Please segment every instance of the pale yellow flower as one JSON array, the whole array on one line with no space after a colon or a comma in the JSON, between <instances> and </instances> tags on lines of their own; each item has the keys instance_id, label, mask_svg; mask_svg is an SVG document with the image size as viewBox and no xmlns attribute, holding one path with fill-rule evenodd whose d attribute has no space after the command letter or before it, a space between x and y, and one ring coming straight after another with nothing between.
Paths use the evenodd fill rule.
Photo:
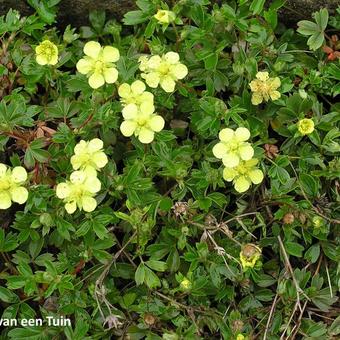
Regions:
<instances>
[{"instance_id":1,"label":"pale yellow flower","mask_svg":"<svg viewBox=\"0 0 340 340\"><path fill-rule=\"evenodd\" d=\"M247 270L249 268L253 268L256 264L259 259L260 259L262 251L259 247L251 243L244 246L240 253L240 259L243 269Z\"/></svg>"},{"instance_id":2,"label":"pale yellow flower","mask_svg":"<svg viewBox=\"0 0 340 340\"><path fill-rule=\"evenodd\" d=\"M188 70L186 66L179 61L179 57L178 53L173 52L169 52L162 56L156 55L150 57L144 56L139 58L140 65L140 69L143 73L141 74L142 78L146 80L147 85L153 88L157 88L160 85L164 91L169 92L173 92L175 89L176 81L184 78L188 74Z\"/></svg>"},{"instance_id":3,"label":"pale yellow flower","mask_svg":"<svg viewBox=\"0 0 340 340\"><path fill-rule=\"evenodd\" d=\"M233 181L234 187L237 192L242 193L248 190L252 183L257 184L261 183L264 177L263 172L256 167L258 160L254 158L246 161L241 161L237 166L232 168L226 167L223 171L223 178L229 182Z\"/></svg>"},{"instance_id":4,"label":"pale yellow flower","mask_svg":"<svg viewBox=\"0 0 340 340\"><path fill-rule=\"evenodd\" d=\"M160 8L154 16L159 22L164 24L168 24L173 21L175 20L176 16L174 12L167 10L162 10Z\"/></svg>"},{"instance_id":5,"label":"pale yellow flower","mask_svg":"<svg viewBox=\"0 0 340 340\"><path fill-rule=\"evenodd\" d=\"M57 64L58 60L58 49L56 45L50 41L49 40L45 40L39 44L35 49L36 55L36 62L41 65L45 65L50 64L48 65L53 65Z\"/></svg>"},{"instance_id":6,"label":"pale yellow flower","mask_svg":"<svg viewBox=\"0 0 340 340\"><path fill-rule=\"evenodd\" d=\"M220 142L216 144L213 148L213 153L216 158L222 159L223 164L227 167L234 167L238 165L241 160L248 160L252 158L254 154L254 150L250 143L246 142L250 137L250 133L248 129L243 127L238 127L235 131L229 128L225 128L219 132L219 136Z\"/></svg>"},{"instance_id":7,"label":"pale yellow flower","mask_svg":"<svg viewBox=\"0 0 340 340\"><path fill-rule=\"evenodd\" d=\"M56 190L56 194L58 198L62 199L65 204L65 209L69 214L73 214L76 211L77 207L81 210L88 212L92 212L96 208L97 204L96 200L92 197L101 190L101 183L95 175L87 173L83 171L74 171L70 176L70 181L63 182L58 184Z\"/></svg>"},{"instance_id":8,"label":"pale yellow flower","mask_svg":"<svg viewBox=\"0 0 340 340\"><path fill-rule=\"evenodd\" d=\"M236 340L244 340L245 338L246 337L242 334L238 334L236 338Z\"/></svg>"},{"instance_id":9,"label":"pale yellow flower","mask_svg":"<svg viewBox=\"0 0 340 340\"><path fill-rule=\"evenodd\" d=\"M92 88L96 89L100 87L106 83L110 84L116 82L118 77L118 72L114 63L118 61L120 57L119 51L116 47L108 46L102 47L99 43L94 41L91 41L86 43L83 50L85 54L85 57L79 60L76 66L78 71L82 74L86 74L89 78L88 80L89 84Z\"/></svg>"},{"instance_id":10,"label":"pale yellow flower","mask_svg":"<svg viewBox=\"0 0 340 340\"><path fill-rule=\"evenodd\" d=\"M74 170L82 169L86 172L95 172L102 168L108 163L108 159L106 155L103 151L103 143L101 139L96 138L89 141L82 140L74 147L74 154L71 158L71 163Z\"/></svg>"},{"instance_id":11,"label":"pale yellow flower","mask_svg":"<svg viewBox=\"0 0 340 340\"><path fill-rule=\"evenodd\" d=\"M180 288L182 288L184 290L190 290L192 286L192 284L190 280L186 278L184 278L180 283Z\"/></svg>"},{"instance_id":12,"label":"pale yellow flower","mask_svg":"<svg viewBox=\"0 0 340 340\"><path fill-rule=\"evenodd\" d=\"M298 121L297 125L298 129L298 130L302 135L306 135L310 134L314 131L314 127L315 125L312 119L305 118L303 119Z\"/></svg>"},{"instance_id":13,"label":"pale yellow flower","mask_svg":"<svg viewBox=\"0 0 340 340\"><path fill-rule=\"evenodd\" d=\"M151 92L145 91L146 87L144 83L140 80L136 80L130 85L126 83L123 83L118 89L118 93L121 98L121 103L125 106L129 104L134 104L138 106L139 108L142 103L149 102L153 104L154 98L153 94Z\"/></svg>"},{"instance_id":14,"label":"pale yellow flower","mask_svg":"<svg viewBox=\"0 0 340 340\"><path fill-rule=\"evenodd\" d=\"M12 170L2 163L0 163L0 209L8 209L12 205L12 201L17 203L22 204L26 202L28 197L28 192L26 188L22 186L27 179L27 172L23 167L19 166L13 168Z\"/></svg>"},{"instance_id":15,"label":"pale yellow flower","mask_svg":"<svg viewBox=\"0 0 340 340\"><path fill-rule=\"evenodd\" d=\"M145 102L140 105L140 107L134 104L130 104L124 107L122 113L125 120L121 123L120 129L122 133L125 137L129 137L134 135L138 138L141 143L147 144L153 141L155 132L160 132L163 128L165 123L163 118L161 116L154 113L154 108L153 104L149 102Z\"/></svg>"},{"instance_id":16,"label":"pale yellow flower","mask_svg":"<svg viewBox=\"0 0 340 340\"><path fill-rule=\"evenodd\" d=\"M270 99L274 101L280 98L282 94L276 90L280 87L281 83L280 79L278 77L270 78L268 72L258 72L256 75L256 79L250 82L249 86L250 86L252 92L253 92L251 101L253 105L257 105L265 101L267 102Z\"/></svg>"}]
</instances>

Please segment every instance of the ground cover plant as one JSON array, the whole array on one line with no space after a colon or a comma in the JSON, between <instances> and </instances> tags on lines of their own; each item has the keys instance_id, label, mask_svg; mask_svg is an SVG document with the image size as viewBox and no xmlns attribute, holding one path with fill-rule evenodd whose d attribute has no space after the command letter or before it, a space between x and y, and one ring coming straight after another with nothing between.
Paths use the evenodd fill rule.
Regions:
<instances>
[{"instance_id":1,"label":"ground cover plant","mask_svg":"<svg viewBox=\"0 0 340 340\"><path fill-rule=\"evenodd\" d=\"M165 3L158 0L137 0L137 10L128 12L120 22L101 11L90 12L88 27L59 27L56 19L58 0L27 1L37 11L26 18L13 9L0 18L0 271L1 339L292 339L337 339L340 333L340 322L337 295L340 284L339 251L340 197L340 106L337 99L340 93L340 45L337 34L340 28L340 9L331 17L325 8L291 28L284 25L277 14L285 1L244 0L232 1L182 0ZM43 324L5 324L13 319L24 320L44 319ZM48 317L71 319L71 325L47 324Z\"/></svg>"}]
</instances>

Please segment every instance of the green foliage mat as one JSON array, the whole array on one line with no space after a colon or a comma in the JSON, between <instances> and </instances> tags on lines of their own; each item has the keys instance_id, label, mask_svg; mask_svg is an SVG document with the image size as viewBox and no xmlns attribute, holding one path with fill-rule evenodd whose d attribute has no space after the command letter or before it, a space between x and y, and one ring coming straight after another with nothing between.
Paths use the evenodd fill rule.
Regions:
<instances>
[{"instance_id":1,"label":"green foliage mat","mask_svg":"<svg viewBox=\"0 0 340 340\"><path fill-rule=\"evenodd\" d=\"M13 9L0 18L0 246L0 289L1 339L168 339L337 339L340 333L339 307L336 303L340 280L339 260L340 188L340 104L340 46L337 35L340 28L340 8L332 18L324 8L314 14L313 19L300 21L296 30L280 23L276 14L285 1L244 0L232 1L182 0L166 4L158 0L137 0L138 10L127 13L120 23L99 11L90 13L90 27L60 29L56 21L58 0L29 0L36 13L25 18ZM56 322L63 318L71 321L71 325ZM48 323L49 316L57 323Z\"/></svg>"}]
</instances>

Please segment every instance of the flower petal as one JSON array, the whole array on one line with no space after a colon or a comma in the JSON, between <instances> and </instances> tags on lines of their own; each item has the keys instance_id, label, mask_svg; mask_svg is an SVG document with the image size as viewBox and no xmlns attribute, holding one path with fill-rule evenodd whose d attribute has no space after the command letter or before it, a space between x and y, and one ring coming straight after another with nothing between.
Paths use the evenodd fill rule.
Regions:
<instances>
[{"instance_id":1,"label":"flower petal","mask_svg":"<svg viewBox=\"0 0 340 340\"><path fill-rule=\"evenodd\" d=\"M12 201L17 203L22 204L26 202L28 198L28 191L26 188L22 187L16 187L10 191Z\"/></svg>"},{"instance_id":2,"label":"flower petal","mask_svg":"<svg viewBox=\"0 0 340 340\"><path fill-rule=\"evenodd\" d=\"M157 88L158 84L159 84L160 80L159 74L156 72L151 72L147 74L142 74L143 78L144 78L148 86L150 86L152 88Z\"/></svg>"},{"instance_id":3,"label":"flower petal","mask_svg":"<svg viewBox=\"0 0 340 340\"><path fill-rule=\"evenodd\" d=\"M277 100L281 97L281 93L278 91L272 91L269 93L271 98L273 101L276 100Z\"/></svg>"},{"instance_id":4,"label":"flower petal","mask_svg":"<svg viewBox=\"0 0 340 340\"><path fill-rule=\"evenodd\" d=\"M108 159L105 153L103 152L96 152L92 157L92 161L95 163L98 168L102 168L108 163Z\"/></svg>"},{"instance_id":5,"label":"flower petal","mask_svg":"<svg viewBox=\"0 0 340 340\"><path fill-rule=\"evenodd\" d=\"M77 185L81 184L85 181L86 177L86 173L82 171L73 171L70 176L70 180L72 184L77 184Z\"/></svg>"},{"instance_id":6,"label":"flower petal","mask_svg":"<svg viewBox=\"0 0 340 340\"><path fill-rule=\"evenodd\" d=\"M123 83L123 84L119 86L118 91L119 96L123 98L128 98L131 94L131 88L129 84L125 83Z\"/></svg>"},{"instance_id":7,"label":"flower petal","mask_svg":"<svg viewBox=\"0 0 340 340\"><path fill-rule=\"evenodd\" d=\"M138 139L139 139L141 143L147 144L152 142L154 138L154 132L152 130L142 127L138 135Z\"/></svg>"},{"instance_id":8,"label":"flower petal","mask_svg":"<svg viewBox=\"0 0 340 340\"><path fill-rule=\"evenodd\" d=\"M164 59L168 62L172 64L174 64L178 63L180 58L178 53L174 52L169 52L164 55Z\"/></svg>"},{"instance_id":9,"label":"flower petal","mask_svg":"<svg viewBox=\"0 0 340 340\"><path fill-rule=\"evenodd\" d=\"M143 114L148 115L152 114L153 113L155 109L153 103L154 102L146 101L148 102L143 102L140 106L140 110Z\"/></svg>"},{"instance_id":10,"label":"flower petal","mask_svg":"<svg viewBox=\"0 0 340 340\"><path fill-rule=\"evenodd\" d=\"M104 76L106 83L111 84L116 82L118 78L118 72L116 68L112 67L110 68L105 68L104 71Z\"/></svg>"},{"instance_id":11,"label":"flower petal","mask_svg":"<svg viewBox=\"0 0 340 340\"><path fill-rule=\"evenodd\" d=\"M86 55L91 57L95 59L98 58L99 54L101 51L101 46L98 42L92 41L85 43L83 50Z\"/></svg>"},{"instance_id":12,"label":"flower petal","mask_svg":"<svg viewBox=\"0 0 340 340\"><path fill-rule=\"evenodd\" d=\"M250 132L247 128L241 127L240 127L235 130L235 136L237 140L238 141L240 142L248 140L250 137Z\"/></svg>"},{"instance_id":13,"label":"flower petal","mask_svg":"<svg viewBox=\"0 0 340 340\"><path fill-rule=\"evenodd\" d=\"M125 137L129 137L132 136L136 129L137 125L138 124L134 121L130 120L124 120L120 126L120 130Z\"/></svg>"},{"instance_id":14,"label":"flower petal","mask_svg":"<svg viewBox=\"0 0 340 340\"><path fill-rule=\"evenodd\" d=\"M258 184L261 183L264 177L263 173L260 169L256 169L248 172L248 175L250 179L254 184Z\"/></svg>"},{"instance_id":15,"label":"flower petal","mask_svg":"<svg viewBox=\"0 0 340 340\"><path fill-rule=\"evenodd\" d=\"M237 177L237 171L234 170L236 169L230 168L224 168L223 173L223 177L226 181L230 182L231 181L235 178L236 175Z\"/></svg>"},{"instance_id":16,"label":"flower petal","mask_svg":"<svg viewBox=\"0 0 340 340\"><path fill-rule=\"evenodd\" d=\"M219 142L213 147L212 151L215 157L221 159L223 158L226 153L228 153L228 147L223 143Z\"/></svg>"},{"instance_id":17,"label":"flower petal","mask_svg":"<svg viewBox=\"0 0 340 340\"><path fill-rule=\"evenodd\" d=\"M93 194L99 192L101 188L101 183L99 179L95 176L88 176L84 184L87 191L88 191Z\"/></svg>"},{"instance_id":18,"label":"flower petal","mask_svg":"<svg viewBox=\"0 0 340 340\"><path fill-rule=\"evenodd\" d=\"M93 73L89 78L89 84L92 88L96 89L104 85L105 81L104 76L102 74L98 73Z\"/></svg>"},{"instance_id":19,"label":"flower petal","mask_svg":"<svg viewBox=\"0 0 340 340\"><path fill-rule=\"evenodd\" d=\"M262 81L265 81L269 79L269 73L267 72L259 72L256 74L256 78Z\"/></svg>"},{"instance_id":20,"label":"flower petal","mask_svg":"<svg viewBox=\"0 0 340 340\"><path fill-rule=\"evenodd\" d=\"M239 148L239 153L242 160L250 160L252 158L254 154L254 150L252 146L248 143L243 143L245 144L240 147Z\"/></svg>"},{"instance_id":21,"label":"flower petal","mask_svg":"<svg viewBox=\"0 0 340 340\"><path fill-rule=\"evenodd\" d=\"M175 90L175 86L176 84L174 80L170 76L166 76L160 79L160 84L164 91L168 93L173 92Z\"/></svg>"},{"instance_id":22,"label":"flower petal","mask_svg":"<svg viewBox=\"0 0 340 340\"><path fill-rule=\"evenodd\" d=\"M159 115L153 115L149 122L149 126L153 131L157 132L161 131L164 127L165 123L164 118Z\"/></svg>"},{"instance_id":23,"label":"flower petal","mask_svg":"<svg viewBox=\"0 0 340 340\"><path fill-rule=\"evenodd\" d=\"M12 171L11 177L13 181L13 182L17 183L21 183L25 181L26 181L27 177L27 173L24 167L18 166L19 167L15 167Z\"/></svg>"},{"instance_id":24,"label":"flower petal","mask_svg":"<svg viewBox=\"0 0 340 340\"><path fill-rule=\"evenodd\" d=\"M117 48L110 46L105 46L103 49L103 61L106 62L115 62L119 60L120 56L119 50Z\"/></svg>"},{"instance_id":25,"label":"flower petal","mask_svg":"<svg viewBox=\"0 0 340 340\"><path fill-rule=\"evenodd\" d=\"M234 187L237 192L242 193L248 190L250 186L251 183L250 182L245 176L241 176L234 180Z\"/></svg>"},{"instance_id":26,"label":"flower petal","mask_svg":"<svg viewBox=\"0 0 340 340\"><path fill-rule=\"evenodd\" d=\"M76 202L74 201L70 202L65 204L65 210L68 212L66 213L72 214L76 211L77 207Z\"/></svg>"},{"instance_id":27,"label":"flower petal","mask_svg":"<svg viewBox=\"0 0 340 340\"><path fill-rule=\"evenodd\" d=\"M77 70L82 74L86 74L90 72L92 70L93 66L93 62L90 58L86 58L86 57L79 60L76 65Z\"/></svg>"},{"instance_id":28,"label":"flower petal","mask_svg":"<svg viewBox=\"0 0 340 340\"><path fill-rule=\"evenodd\" d=\"M145 84L141 81L139 80L135 80L131 85L131 91L132 91L134 95L138 95L143 93L144 92L146 88Z\"/></svg>"},{"instance_id":29,"label":"flower petal","mask_svg":"<svg viewBox=\"0 0 340 340\"><path fill-rule=\"evenodd\" d=\"M0 192L0 209L7 209L12 205L11 198L8 192Z\"/></svg>"},{"instance_id":30,"label":"flower petal","mask_svg":"<svg viewBox=\"0 0 340 340\"><path fill-rule=\"evenodd\" d=\"M93 138L88 144L88 148L89 152L95 152L101 150L103 147L103 142L102 140L98 138Z\"/></svg>"},{"instance_id":31,"label":"flower petal","mask_svg":"<svg viewBox=\"0 0 340 340\"><path fill-rule=\"evenodd\" d=\"M171 67L171 73L178 79L183 79L188 74L188 70L186 66L183 64L179 63Z\"/></svg>"},{"instance_id":32,"label":"flower petal","mask_svg":"<svg viewBox=\"0 0 340 340\"><path fill-rule=\"evenodd\" d=\"M4 176L5 175L7 170L7 166L5 164L1 163L0 164L0 178Z\"/></svg>"},{"instance_id":33,"label":"flower petal","mask_svg":"<svg viewBox=\"0 0 340 340\"><path fill-rule=\"evenodd\" d=\"M69 196L71 189L70 191L70 187L67 183L63 182L63 183L58 184L56 188L56 196L61 199L63 199Z\"/></svg>"},{"instance_id":34,"label":"flower petal","mask_svg":"<svg viewBox=\"0 0 340 340\"><path fill-rule=\"evenodd\" d=\"M263 96L261 94L257 93L253 93L252 96L251 101L253 105L257 105L261 104L263 100Z\"/></svg>"},{"instance_id":35,"label":"flower petal","mask_svg":"<svg viewBox=\"0 0 340 340\"><path fill-rule=\"evenodd\" d=\"M236 167L239 163L240 160L238 155L234 153L228 153L223 155L222 161L225 167Z\"/></svg>"},{"instance_id":36,"label":"flower petal","mask_svg":"<svg viewBox=\"0 0 340 340\"><path fill-rule=\"evenodd\" d=\"M234 136L234 132L233 130L229 128L224 128L226 129L222 129L219 133L219 139L222 141L227 142L231 140Z\"/></svg>"},{"instance_id":37,"label":"flower petal","mask_svg":"<svg viewBox=\"0 0 340 340\"><path fill-rule=\"evenodd\" d=\"M123 117L127 120L134 119L137 117L138 113L138 108L136 104L131 103L131 104L126 105L123 109L122 112Z\"/></svg>"},{"instance_id":38,"label":"flower petal","mask_svg":"<svg viewBox=\"0 0 340 340\"><path fill-rule=\"evenodd\" d=\"M88 196L84 196L83 198L82 196L82 206L83 210L87 212L91 212L94 211L97 206L97 204L96 200L92 197Z\"/></svg>"},{"instance_id":39,"label":"flower petal","mask_svg":"<svg viewBox=\"0 0 340 340\"><path fill-rule=\"evenodd\" d=\"M43 66L47 64L48 62L48 61L45 55L41 55L40 54L36 55L36 61L38 64Z\"/></svg>"}]
</instances>

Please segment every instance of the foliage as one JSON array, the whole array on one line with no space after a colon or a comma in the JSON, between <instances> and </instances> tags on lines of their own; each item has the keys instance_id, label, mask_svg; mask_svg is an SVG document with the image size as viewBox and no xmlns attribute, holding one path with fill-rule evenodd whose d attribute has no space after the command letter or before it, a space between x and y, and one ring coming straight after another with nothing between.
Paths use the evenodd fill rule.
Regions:
<instances>
[{"instance_id":1,"label":"foliage","mask_svg":"<svg viewBox=\"0 0 340 340\"><path fill-rule=\"evenodd\" d=\"M0 162L11 168L23 166L29 174L25 186L29 193L26 204L13 203L9 210L0 210L0 235L1 273L0 302L2 319L31 319L63 316L71 320L72 326L2 327L1 338L8 339L245 339L266 338L335 339L340 333L338 310L335 305L340 284L339 252L340 196L340 106L336 99L340 92L339 43L335 31L340 29L340 10L329 20L326 8L314 14L315 22L302 20L296 31L281 24L277 13L285 1L244 0L232 1L184 0L164 3L159 0L137 0L137 10L126 13L121 22L105 16L105 12L95 11L89 15L90 26L60 28L56 20L58 0L28 0L36 13L25 18L13 9L0 18ZM36 48L43 42L59 55L57 63L51 62L48 49L44 49L44 62L38 63ZM138 79L148 84L134 94L131 86ZM212 153L219 140L226 144L219 149L219 159ZM237 138L238 128L247 128L246 137ZM147 137L142 131L142 124L150 124ZM105 46L110 46L111 60L105 57ZM139 98L148 98L148 107L143 108ZM90 87L88 78L95 74L97 80ZM90 40L92 48L83 53L83 48ZM89 150L92 139L98 147ZM148 115L141 124L140 118L144 112ZM85 167L93 163L91 172ZM238 162L250 162L248 167ZM89 171L91 182L85 179Z\"/></svg>"}]
</instances>

